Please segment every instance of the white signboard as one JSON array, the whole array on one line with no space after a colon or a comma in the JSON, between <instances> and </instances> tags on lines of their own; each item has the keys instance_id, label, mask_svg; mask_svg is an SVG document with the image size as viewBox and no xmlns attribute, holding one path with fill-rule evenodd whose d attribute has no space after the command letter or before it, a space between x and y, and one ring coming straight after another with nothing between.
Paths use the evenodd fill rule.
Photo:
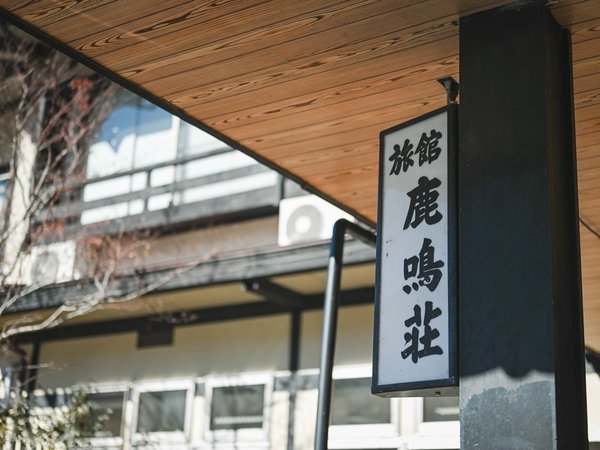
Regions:
<instances>
[{"instance_id":1,"label":"white signboard","mask_svg":"<svg viewBox=\"0 0 600 450\"><path fill-rule=\"evenodd\" d=\"M417 119L382 132L380 153L377 276L373 384L373 393L384 396L438 395L455 390L457 385L456 366L455 218L456 212L455 203L456 105L450 105Z\"/></svg>"}]
</instances>

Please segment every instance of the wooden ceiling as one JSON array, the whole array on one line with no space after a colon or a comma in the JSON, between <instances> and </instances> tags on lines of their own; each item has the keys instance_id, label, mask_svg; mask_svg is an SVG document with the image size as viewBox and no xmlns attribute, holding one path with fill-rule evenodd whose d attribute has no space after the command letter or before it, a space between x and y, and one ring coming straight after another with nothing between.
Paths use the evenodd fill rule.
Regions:
<instances>
[{"instance_id":1,"label":"wooden ceiling","mask_svg":"<svg viewBox=\"0 0 600 450\"><path fill-rule=\"evenodd\" d=\"M511 2L507 1L477 0L43 0L0 0L0 8L148 93L238 143L247 150L276 165L342 205L375 223L377 204L378 131L444 105L446 96L436 79L450 74L458 79L458 18L463 15ZM600 0L562 0L549 4L558 22L572 30L581 216L592 229L600 229ZM600 350L600 240L582 225L581 231L587 344Z\"/></svg>"}]
</instances>

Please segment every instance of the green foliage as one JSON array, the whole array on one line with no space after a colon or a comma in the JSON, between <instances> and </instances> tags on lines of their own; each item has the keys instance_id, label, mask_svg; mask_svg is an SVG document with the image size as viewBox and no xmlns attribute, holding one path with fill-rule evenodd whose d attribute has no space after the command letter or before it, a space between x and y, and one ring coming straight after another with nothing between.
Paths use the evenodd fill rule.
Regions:
<instances>
[{"instance_id":1,"label":"green foliage","mask_svg":"<svg viewBox=\"0 0 600 450\"><path fill-rule=\"evenodd\" d=\"M67 405L57 408L40 408L35 406L32 399L24 395L18 395L13 398L9 406L0 410L0 448L20 449L25 450L61 450L89 448L86 438L91 436L100 429L104 417L98 415L94 404L87 400L85 392L81 391L73 394Z\"/></svg>"}]
</instances>

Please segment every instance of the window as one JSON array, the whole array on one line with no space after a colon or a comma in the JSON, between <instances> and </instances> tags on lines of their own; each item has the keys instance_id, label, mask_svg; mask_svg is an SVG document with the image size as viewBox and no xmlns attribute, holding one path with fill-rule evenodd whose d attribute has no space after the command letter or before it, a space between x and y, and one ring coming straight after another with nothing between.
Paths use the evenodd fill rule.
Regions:
<instances>
[{"instance_id":1,"label":"window","mask_svg":"<svg viewBox=\"0 0 600 450\"><path fill-rule=\"evenodd\" d=\"M136 387L133 396L135 412L134 429L134 444L139 444L143 442L157 442L170 444L175 443L184 443L189 439L194 383L190 381L170 381L168 382L150 382L142 383Z\"/></svg>"},{"instance_id":2,"label":"window","mask_svg":"<svg viewBox=\"0 0 600 450\"><path fill-rule=\"evenodd\" d=\"M81 386L43 390L37 388L32 394L32 414L42 417L58 416L67 419L64 415L65 408L74 401L75 397L90 406L90 415L84 415L78 424L83 436L88 441L84 448L113 448L122 446L123 442L122 435L122 428L127 386L122 384L111 385ZM84 394L84 398L79 397Z\"/></svg>"},{"instance_id":3,"label":"window","mask_svg":"<svg viewBox=\"0 0 600 450\"><path fill-rule=\"evenodd\" d=\"M329 448L336 449L354 448L367 449L396 448L401 444L396 428L397 416L397 401L381 398L371 394L371 366L362 366L335 367L333 374L332 397L332 416L329 437Z\"/></svg>"},{"instance_id":4,"label":"window","mask_svg":"<svg viewBox=\"0 0 600 450\"><path fill-rule=\"evenodd\" d=\"M417 432L413 444L411 448L443 449L458 448L460 444L459 401L458 397L427 397L420 399L413 399L416 401L418 421Z\"/></svg>"},{"instance_id":5,"label":"window","mask_svg":"<svg viewBox=\"0 0 600 450\"><path fill-rule=\"evenodd\" d=\"M272 377L268 375L256 374L247 374L226 379L206 379L207 402L206 439L209 442L268 442L269 405L272 387Z\"/></svg>"},{"instance_id":6,"label":"window","mask_svg":"<svg viewBox=\"0 0 600 450\"><path fill-rule=\"evenodd\" d=\"M423 399L423 422L436 422L459 421L459 410L458 397L427 397Z\"/></svg>"},{"instance_id":7,"label":"window","mask_svg":"<svg viewBox=\"0 0 600 450\"><path fill-rule=\"evenodd\" d=\"M248 156L231 148L220 140L172 115L149 102L131 94L120 93L120 104L105 121L90 147L87 162L87 183L83 190L83 201L88 203L81 215L81 223L85 225L163 209L183 204L208 201L237 194L243 194L265 188L274 188L278 181L278 175Z\"/></svg>"},{"instance_id":8,"label":"window","mask_svg":"<svg viewBox=\"0 0 600 450\"><path fill-rule=\"evenodd\" d=\"M137 427L136 431L139 433L160 432L183 432L185 428L186 390L174 390L168 391L145 392L140 394L139 398Z\"/></svg>"},{"instance_id":9,"label":"window","mask_svg":"<svg viewBox=\"0 0 600 450\"><path fill-rule=\"evenodd\" d=\"M7 197L10 177L10 170L8 166L3 166L5 167L0 167L0 225L4 224L7 205L8 201Z\"/></svg>"},{"instance_id":10,"label":"window","mask_svg":"<svg viewBox=\"0 0 600 450\"><path fill-rule=\"evenodd\" d=\"M338 379L333 381L332 410L332 425L354 425L387 423L391 423L390 400L377 397L371 394L371 378L357 378L355 379Z\"/></svg>"},{"instance_id":11,"label":"window","mask_svg":"<svg viewBox=\"0 0 600 450\"><path fill-rule=\"evenodd\" d=\"M210 420L210 429L215 430L228 429L259 428L263 428L263 417L265 385L257 384L258 385L230 386L215 387L212 392L212 396Z\"/></svg>"},{"instance_id":12,"label":"window","mask_svg":"<svg viewBox=\"0 0 600 450\"><path fill-rule=\"evenodd\" d=\"M147 101L129 94L122 93L121 103L104 122L98 135L90 147L87 164L87 178L92 179L107 176L173 160L176 156L175 139L173 123L176 119L166 112ZM87 202L108 198L142 190L148 187L154 187L172 183L174 178L174 166L167 166L155 170L149 176L144 170L87 184L83 192L83 199ZM85 224L142 213L145 207L144 199L134 199L83 211L80 221ZM157 196L148 198L148 209L162 200Z\"/></svg>"},{"instance_id":13,"label":"window","mask_svg":"<svg viewBox=\"0 0 600 450\"><path fill-rule=\"evenodd\" d=\"M124 396L124 392L105 392L101 393L93 393L87 395L87 399L93 406L93 412L90 421L90 425L101 423L101 428L93 433L93 437L117 437L121 436L121 427L123 414ZM100 418L104 419L100 423Z\"/></svg>"}]
</instances>

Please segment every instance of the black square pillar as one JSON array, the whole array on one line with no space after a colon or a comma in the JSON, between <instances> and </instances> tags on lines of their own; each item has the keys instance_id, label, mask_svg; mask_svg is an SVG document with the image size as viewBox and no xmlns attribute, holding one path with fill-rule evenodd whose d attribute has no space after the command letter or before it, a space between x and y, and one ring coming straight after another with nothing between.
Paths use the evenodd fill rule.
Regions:
<instances>
[{"instance_id":1,"label":"black square pillar","mask_svg":"<svg viewBox=\"0 0 600 450\"><path fill-rule=\"evenodd\" d=\"M587 428L576 178L570 45L570 34L556 23L542 1L519 3L464 17L460 22L459 229L459 280L461 449L587 449Z\"/></svg>"}]
</instances>

